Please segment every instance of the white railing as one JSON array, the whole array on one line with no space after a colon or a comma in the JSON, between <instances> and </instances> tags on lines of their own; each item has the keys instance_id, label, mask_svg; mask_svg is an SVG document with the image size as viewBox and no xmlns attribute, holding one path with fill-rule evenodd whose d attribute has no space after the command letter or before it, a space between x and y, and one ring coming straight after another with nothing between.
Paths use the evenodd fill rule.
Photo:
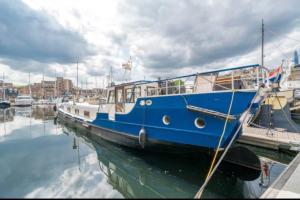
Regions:
<instances>
[{"instance_id":1,"label":"white railing","mask_svg":"<svg viewBox=\"0 0 300 200\"><path fill-rule=\"evenodd\" d=\"M198 87L203 87L203 85L210 86L210 88L207 92L215 90L231 90L235 89L239 90L246 89L254 89L258 87L260 83L264 83L265 78L261 72L257 76L256 72L249 72L245 74L242 74L238 72L232 71L231 74L224 75L219 77L214 74L210 74L215 76L214 80L210 80L206 77L200 74L195 76L194 84L181 84L181 81L179 81L179 84L175 86L170 86L169 80L164 82L165 86L145 89L145 96L157 96L162 95L177 94L194 93ZM202 84L197 84L196 80L198 76L201 78ZM238 84L236 84L237 82L238 80ZM175 79L178 80L180 79Z\"/></svg>"}]
</instances>

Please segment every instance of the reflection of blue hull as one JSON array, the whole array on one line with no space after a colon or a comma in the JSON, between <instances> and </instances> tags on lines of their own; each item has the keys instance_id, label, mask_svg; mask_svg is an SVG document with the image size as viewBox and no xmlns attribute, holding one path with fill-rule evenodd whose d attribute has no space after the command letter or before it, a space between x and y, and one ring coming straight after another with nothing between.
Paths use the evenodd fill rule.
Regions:
<instances>
[{"instance_id":1,"label":"reflection of blue hull","mask_svg":"<svg viewBox=\"0 0 300 200\"><path fill-rule=\"evenodd\" d=\"M98 113L97 118L90 124L97 127L103 128L124 136L139 139L140 130L144 127L146 134L146 147L147 141L166 142L175 143L215 149L223 130L225 119L221 118L205 113L191 111L187 109L187 105L191 105L227 114L232 96L232 92L218 92L202 94L191 94L151 97L147 97L138 99L132 111L127 114L115 114L115 121L109 120L107 113ZM223 141L221 147L225 147L229 142L236 130L240 124L239 118L248 108L255 94L255 91L245 91L241 92L235 92L231 114L237 118L228 122ZM205 128L197 128L194 123L198 117L205 121ZM169 116L170 121L170 125L165 125L162 120L165 115ZM140 102L143 101L151 100L153 104L142 106Z\"/></svg>"},{"instance_id":2,"label":"reflection of blue hull","mask_svg":"<svg viewBox=\"0 0 300 200\"><path fill-rule=\"evenodd\" d=\"M5 101L4 102L0 102L0 107L1 109L5 109L10 107L10 103Z\"/></svg>"}]
</instances>

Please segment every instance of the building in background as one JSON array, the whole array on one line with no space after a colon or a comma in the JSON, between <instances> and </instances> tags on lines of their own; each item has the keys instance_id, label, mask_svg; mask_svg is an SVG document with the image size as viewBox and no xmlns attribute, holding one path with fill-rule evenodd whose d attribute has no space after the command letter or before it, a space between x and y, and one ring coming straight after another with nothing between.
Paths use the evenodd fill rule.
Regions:
<instances>
[{"instance_id":1,"label":"building in background","mask_svg":"<svg viewBox=\"0 0 300 200\"><path fill-rule=\"evenodd\" d=\"M74 87L72 80L68 79L64 79L63 77L57 77L55 81L42 81L39 83L34 83L30 85L30 87L27 85L18 87L17 90L19 95L30 95L30 89L32 98L37 99L46 99L60 97L67 95L76 95L84 97L92 97L99 96L104 97L107 95L105 94L106 90L102 88L85 89Z\"/></svg>"},{"instance_id":2,"label":"building in background","mask_svg":"<svg viewBox=\"0 0 300 200\"><path fill-rule=\"evenodd\" d=\"M73 92L73 85L72 81L68 79L64 79L63 77L57 77L56 80L56 96L60 96L73 94L74 90Z\"/></svg>"}]
</instances>

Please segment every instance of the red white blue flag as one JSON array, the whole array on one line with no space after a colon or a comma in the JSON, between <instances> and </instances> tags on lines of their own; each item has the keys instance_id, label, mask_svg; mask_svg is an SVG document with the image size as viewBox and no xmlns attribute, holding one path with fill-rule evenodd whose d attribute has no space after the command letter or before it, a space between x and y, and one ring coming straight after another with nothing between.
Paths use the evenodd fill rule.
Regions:
<instances>
[{"instance_id":1,"label":"red white blue flag","mask_svg":"<svg viewBox=\"0 0 300 200\"><path fill-rule=\"evenodd\" d=\"M282 65L273 70L269 72L268 77L269 81L274 82L272 83L279 82L282 76L283 68L282 70Z\"/></svg>"}]
</instances>

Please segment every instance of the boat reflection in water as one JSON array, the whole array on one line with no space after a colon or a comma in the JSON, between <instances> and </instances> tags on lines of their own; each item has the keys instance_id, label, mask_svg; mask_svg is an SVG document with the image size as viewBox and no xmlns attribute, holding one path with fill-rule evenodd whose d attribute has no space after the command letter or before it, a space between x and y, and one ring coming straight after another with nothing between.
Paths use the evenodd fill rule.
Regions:
<instances>
[{"instance_id":1,"label":"boat reflection in water","mask_svg":"<svg viewBox=\"0 0 300 200\"><path fill-rule=\"evenodd\" d=\"M206 154L202 155L198 155L194 158L176 155L141 152L109 143L94 135L84 131L63 126L63 130L65 134L70 135L75 134L74 141L72 148L78 150L79 140L96 150L99 163L99 168L107 177L107 182L111 185L126 198L161 198L168 197L182 198L186 197L193 198L196 193L203 182L211 160ZM243 179L248 179L252 176L252 180L258 178L260 174L255 174L251 176L248 172L238 173L232 169L232 166L227 166L223 164L217 171L208 186L203 196L207 198L214 197L257 197L257 194L253 194L248 190L249 186ZM247 177L239 176L246 173Z\"/></svg>"},{"instance_id":2,"label":"boat reflection in water","mask_svg":"<svg viewBox=\"0 0 300 200\"><path fill-rule=\"evenodd\" d=\"M33 111L32 107L15 107L13 108L15 111L15 115L18 116L26 117L31 118L33 113Z\"/></svg>"},{"instance_id":3,"label":"boat reflection in water","mask_svg":"<svg viewBox=\"0 0 300 200\"><path fill-rule=\"evenodd\" d=\"M0 123L2 123L12 121L14 120L15 110L12 108L9 108L5 109L0 109Z\"/></svg>"}]
</instances>

